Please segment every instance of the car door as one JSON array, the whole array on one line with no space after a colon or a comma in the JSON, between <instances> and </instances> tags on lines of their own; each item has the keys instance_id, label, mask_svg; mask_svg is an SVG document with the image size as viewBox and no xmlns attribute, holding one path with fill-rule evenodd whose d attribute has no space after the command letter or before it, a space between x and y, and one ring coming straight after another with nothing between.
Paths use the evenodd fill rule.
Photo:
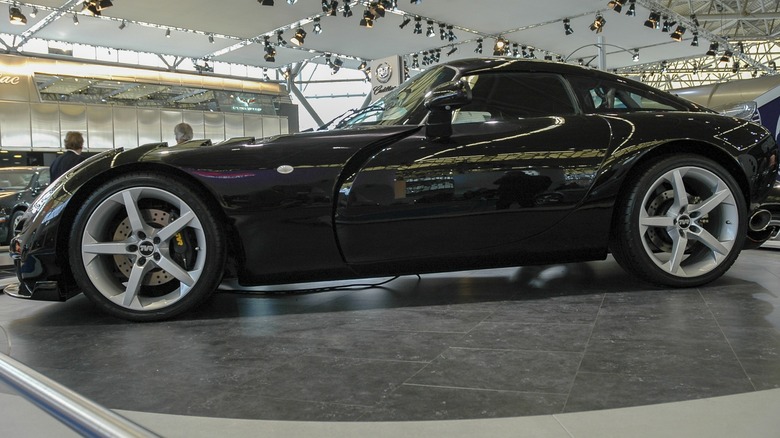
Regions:
<instances>
[{"instance_id":1,"label":"car door","mask_svg":"<svg viewBox=\"0 0 780 438\"><path fill-rule=\"evenodd\" d=\"M353 177L341 186L342 198L336 212L336 231L344 256L350 264L442 257L501 257L523 250L522 241L552 227L574 209L587 193L609 144L609 126L600 116L580 114L565 81L557 75L536 73L487 73L465 77L472 87L473 101L454 113L452 135L446 139L426 137L424 131L387 147L367 159Z\"/></svg>"}]
</instances>

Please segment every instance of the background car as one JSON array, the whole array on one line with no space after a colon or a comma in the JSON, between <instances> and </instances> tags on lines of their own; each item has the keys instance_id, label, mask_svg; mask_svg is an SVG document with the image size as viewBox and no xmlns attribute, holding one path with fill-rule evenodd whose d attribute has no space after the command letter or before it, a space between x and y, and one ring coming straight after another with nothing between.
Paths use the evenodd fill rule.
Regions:
<instances>
[{"instance_id":1,"label":"background car","mask_svg":"<svg viewBox=\"0 0 780 438\"><path fill-rule=\"evenodd\" d=\"M778 171L778 147L766 127L713 112L669 94L611 74L561 63L494 58L456 61L430 68L371 105L317 131L204 147L200 141L169 148L164 143L102 153L85 161L42 193L22 220L22 230L9 245L20 283L4 292L19 298L62 301L83 291L100 309L122 318L141 321L168 319L203 303L226 278L242 286L606 259L609 253L637 279L672 287L694 287L717 279L735 262L750 232L764 232L771 214L759 208L772 189Z\"/></svg>"},{"instance_id":2,"label":"background car","mask_svg":"<svg viewBox=\"0 0 780 438\"><path fill-rule=\"evenodd\" d=\"M0 244L7 244L12 236L14 228L23 214L38 194L49 185L50 179L48 167L36 166L32 167L12 167L0 168Z\"/></svg>"}]
</instances>

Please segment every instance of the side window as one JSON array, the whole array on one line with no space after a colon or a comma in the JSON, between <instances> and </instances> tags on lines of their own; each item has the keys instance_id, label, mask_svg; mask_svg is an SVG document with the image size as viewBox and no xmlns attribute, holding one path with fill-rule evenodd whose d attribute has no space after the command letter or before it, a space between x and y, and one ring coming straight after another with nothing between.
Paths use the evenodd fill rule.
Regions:
<instances>
[{"instance_id":1,"label":"side window","mask_svg":"<svg viewBox=\"0 0 780 438\"><path fill-rule=\"evenodd\" d=\"M641 111L646 110L664 111L685 110L685 108L674 102L666 99L649 91L637 89L629 84L613 81L584 77L570 77L569 80L579 100L584 111L588 113Z\"/></svg>"},{"instance_id":2,"label":"side window","mask_svg":"<svg viewBox=\"0 0 780 438\"><path fill-rule=\"evenodd\" d=\"M501 120L569 114L575 113L575 107L563 81L559 76L551 74L533 73L486 73L477 75L468 76L464 78L472 88L472 102L453 114L453 123L474 123L492 120Z\"/></svg>"},{"instance_id":3,"label":"side window","mask_svg":"<svg viewBox=\"0 0 780 438\"><path fill-rule=\"evenodd\" d=\"M48 170L44 170L39 173L37 184L39 188L43 188L47 186L50 182L50 174Z\"/></svg>"}]
</instances>

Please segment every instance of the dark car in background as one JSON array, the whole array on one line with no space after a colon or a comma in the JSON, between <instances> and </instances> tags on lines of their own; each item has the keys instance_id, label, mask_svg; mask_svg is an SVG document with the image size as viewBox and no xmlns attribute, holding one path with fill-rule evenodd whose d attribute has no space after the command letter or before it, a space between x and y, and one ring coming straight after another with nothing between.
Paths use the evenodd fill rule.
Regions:
<instances>
[{"instance_id":1,"label":"dark car in background","mask_svg":"<svg viewBox=\"0 0 780 438\"><path fill-rule=\"evenodd\" d=\"M0 168L0 244L6 245L13 236L13 231L20 218L38 194L49 185L50 180L49 167L35 166L33 167L10 167Z\"/></svg>"},{"instance_id":2,"label":"dark car in background","mask_svg":"<svg viewBox=\"0 0 780 438\"><path fill-rule=\"evenodd\" d=\"M772 189L778 171L778 148L773 137L763 126L717 113L637 82L603 72L560 63L496 58L453 61L428 69L368 107L353 112L318 131L206 146L199 142L170 147L166 143L108 151L92 157L50 185L31 206L10 246L20 284L5 288L6 294L25 299L64 300L82 292L102 310L122 318L141 321L168 319L205 302L223 281L246 286L606 259L610 251L621 266L638 279L669 287L694 287L717 279L734 264L750 233L763 232L772 216L760 207Z\"/></svg>"}]
</instances>

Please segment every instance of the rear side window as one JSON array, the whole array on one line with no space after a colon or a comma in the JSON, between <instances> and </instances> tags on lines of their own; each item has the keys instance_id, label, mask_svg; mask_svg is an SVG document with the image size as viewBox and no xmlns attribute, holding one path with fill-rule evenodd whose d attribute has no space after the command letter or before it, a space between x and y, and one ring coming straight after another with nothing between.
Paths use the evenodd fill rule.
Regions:
<instances>
[{"instance_id":1,"label":"rear side window","mask_svg":"<svg viewBox=\"0 0 780 438\"><path fill-rule=\"evenodd\" d=\"M664 111L687 110L682 105L650 91L636 88L627 83L602 79L575 76L568 78L581 104L583 110L587 113L600 113L642 111Z\"/></svg>"},{"instance_id":2,"label":"rear side window","mask_svg":"<svg viewBox=\"0 0 780 438\"><path fill-rule=\"evenodd\" d=\"M490 73L466 76L463 80L469 83L472 89L472 102L462 108L454 115L453 123L467 123L482 122L490 120L501 120L571 114L575 113L575 107L563 81L558 75L535 73L520 73Z\"/></svg>"}]
</instances>

